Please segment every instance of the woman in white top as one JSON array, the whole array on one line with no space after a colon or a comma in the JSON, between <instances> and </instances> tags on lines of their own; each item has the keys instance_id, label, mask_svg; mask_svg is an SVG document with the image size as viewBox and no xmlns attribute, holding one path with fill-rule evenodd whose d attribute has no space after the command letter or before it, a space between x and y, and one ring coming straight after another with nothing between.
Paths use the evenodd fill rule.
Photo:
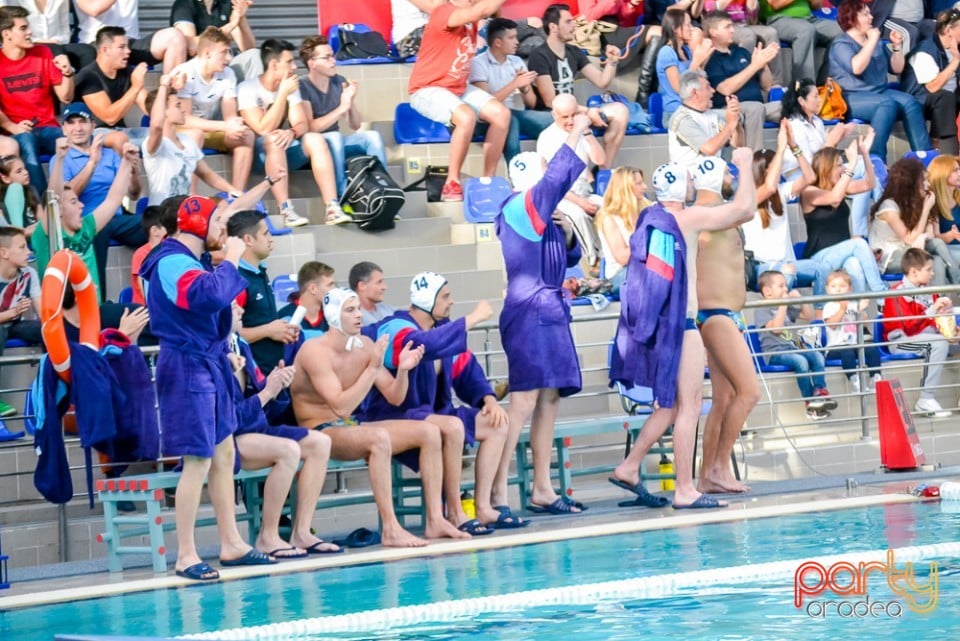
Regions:
<instances>
[{"instance_id":1,"label":"woman in white top","mask_svg":"<svg viewBox=\"0 0 960 641\"><path fill-rule=\"evenodd\" d=\"M823 120L819 117L822 101L815 83L812 79L803 79L795 82L785 94L782 101L782 114L790 124L794 140L808 163L812 163L813 155L822 148L829 147L840 148L840 142L849 135L855 132L857 125L850 123L838 123L827 133ZM881 185L872 192L868 191L852 196L850 206L851 236L866 236L868 225L867 220L870 206L879 196ZM784 159L782 172L785 179L792 180L800 176L799 164L793 155L787 155ZM854 170L854 180L863 179L865 174L863 163L859 161Z\"/></svg>"},{"instance_id":2,"label":"woman in white top","mask_svg":"<svg viewBox=\"0 0 960 641\"><path fill-rule=\"evenodd\" d=\"M880 202L871 212L870 240L872 249L880 254L879 262L881 270L887 273L901 273L900 262L904 252L912 247L922 248L933 256L934 270L932 285L960 284L960 272L945 242L940 238L934 210L936 198L925 175L926 170L921 161L913 158L901 158L889 168L888 181Z\"/></svg>"},{"instance_id":3,"label":"woman in white top","mask_svg":"<svg viewBox=\"0 0 960 641\"><path fill-rule=\"evenodd\" d=\"M935 211L939 229L938 237L946 243L955 262L960 264L960 157L941 154L932 160L927 167L927 176L936 199Z\"/></svg>"},{"instance_id":4,"label":"woman in white top","mask_svg":"<svg viewBox=\"0 0 960 641\"><path fill-rule=\"evenodd\" d=\"M605 259L603 277L611 281L613 292L618 291L626 275L626 266L630 257L629 241L641 211L652 203L644 196L647 187L641 170L624 166L613 170L608 186L605 192L603 204L596 215L595 223L599 233L602 254Z\"/></svg>"},{"instance_id":5,"label":"woman in white top","mask_svg":"<svg viewBox=\"0 0 960 641\"><path fill-rule=\"evenodd\" d=\"M787 202L797 197L802 189L815 180L814 172L793 139L790 125L783 119L778 136L777 150L760 150L754 153L753 169L757 195L758 208L753 218L742 225L745 251L752 252L758 276L765 271L774 270L782 272L787 280L788 289L793 289L798 276L808 280L815 281L823 276L816 261L807 259L798 260L795 255L786 208ZM782 164L787 156L798 159L800 170L796 179L781 183Z\"/></svg>"}]
</instances>

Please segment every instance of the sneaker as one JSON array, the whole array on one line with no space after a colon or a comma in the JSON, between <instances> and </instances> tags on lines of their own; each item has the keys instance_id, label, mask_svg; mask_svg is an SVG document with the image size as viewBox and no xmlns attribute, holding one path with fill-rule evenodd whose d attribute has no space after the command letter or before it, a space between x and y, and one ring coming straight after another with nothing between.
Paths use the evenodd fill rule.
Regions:
<instances>
[{"instance_id":1,"label":"sneaker","mask_svg":"<svg viewBox=\"0 0 960 641\"><path fill-rule=\"evenodd\" d=\"M820 408L828 410L832 410L838 408L838 403L830 397L829 391L825 388L821 388L814 391L815 400L820 401Z\"/></svg>"},{"instance_id":2,"label":"sneaker","mask_svg":"<svg viewBox=\"0 0 960 641\"><path fill-rule=\"evenodd\" d=\"M441 202L463 202L463 192L461 184L459 182L451 180L444 184L441 194Z\"/></svg>"},{"instance_id":3,"label":"sneaker","mask_svg":"<svg viewBox=\"0 0 960 641\"><path fill-rule=\"evenodd\" d=\"M946 418L951 416L952 412L943 408L935 399L929 399L919 398L915 407L915 411L924 415L925 416L935 418Z\"/></svg>"},{"instance_id":4,"label":"sneaker","mask_svg":"<svg viewBox=\"0 0 960 641\"><path fill-rule=\"evenodd\" d=\"M6 417L11 416L17 414L17 409L1 399L0 402L0 417Z\"/></svg>"},{"instance_id":5,"label":"sneaker","mask_svg":"<svg viewBox=\"0 0 960 641\"><path fill-rule=\"evenodd\" d=\"M300 227L309 224L309 219L299 215L295 210L292 205L285 205L280 212L283 217L285 226L288 227Z\"/></svg>"},{"instance_id":6,"label":"sneaker","mask_svg":"<svg viewBox=\"0 0 960 641\"><path fill-rule=\"evenodd\" d=\"M848 379L849 385L852 393L857 394L861 392L860 380L858 375L854 375Z\"/></svg>"},{"instance_id":7,"label":"sneaker","mask_svg":"<svg viewBox=\"0 0 960 641\"><path fill-rule=\"evenodd\" d=\"M806 402L806 415L809 421L817 421L826 419L830 417L831 413L827 410L815 407L810 402Z\"/></svg>"},{"instance_id":8,"label":"sneaker","mask_svg":"<svg viewBox=\"0 0 960 641\"><path fill-rule=\"evenodd\" d=\"M326 208L325 225L338 225L350 222L352 222L353 218L344 212L337 201L331 201L327 203Z\"/></svg>"}]
</instances>

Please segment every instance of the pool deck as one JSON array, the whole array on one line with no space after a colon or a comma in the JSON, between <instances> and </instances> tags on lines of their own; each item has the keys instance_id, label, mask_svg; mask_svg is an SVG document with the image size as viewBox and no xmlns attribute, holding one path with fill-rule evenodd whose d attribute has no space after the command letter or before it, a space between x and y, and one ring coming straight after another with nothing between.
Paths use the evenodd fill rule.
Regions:
<instances>
[{"instance_id":1,"label":"pool deck","mask_svg":"<svg viewBox=\"0 0 960 641\"><path fill-rule=\"evenodd\" d=\"M922 483L936 486L946 480L960 478L960 468L944 468L939 470L893 474L863 474L846 477L817 477L793 481L756 483L749 494L722 496L731 503L724 509L678 511L671 508L618 507L617 503L631 497L600 478L589 479L578 489L577 498L591 508L581 515L547 516L523 514L532 522L528 528L500 530L493 534L464 541L435 541L425 548L400 549L377 546L360 550L348 550L346 554L285 561L275 565L220 569L222 581L327 568L457 553L575 538L581 538L771 516L918 500L908 493L909 489ZM168 588L195 584L172 573L156 574L148 567L136 568L113 574L107 571L104 562L92 561L45 566L42 578L14 581L9 589L0 593L0 610L162 588ZM216 549L200 551L207 558L216 558Z\"/></svg>"}]
</instances>

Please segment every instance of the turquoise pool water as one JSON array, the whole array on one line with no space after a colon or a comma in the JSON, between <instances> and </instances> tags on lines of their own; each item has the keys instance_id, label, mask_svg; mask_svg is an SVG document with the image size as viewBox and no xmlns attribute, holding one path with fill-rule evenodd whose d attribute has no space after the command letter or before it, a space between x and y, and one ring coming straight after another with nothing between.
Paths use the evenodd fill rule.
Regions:
<instances>
[{"instance_id":1,"label":"turquoise pool water","mask_svg":"<svg viewBox=\"0 0 960 641\"><path fill-rule=\"evenodd\" d=\"M371 610L578 585L882 549L918 546L960 540L960 514L943 513L939 504L910 503L871 508L824 512L516 547L466 554L333 569L178 589L169 589L0 613L0 639L49 641L57 632L175 636ZM940 559L939 604L931 616L905 610L900 618L850 619L829 615L826 621L812 618L793 606L793 581L714 584L705 589L681 590L667 597L577 606L539 607L533 610L479 615L465 620L421 623L413 627L323 636L340 639L548 639L636 639L640 630L645 638L773 639L782 638L911 638L942 639L960 636L960 559ZM871 582L870 599L890 601L896 596Z\"/></svg>"}]
</instances>

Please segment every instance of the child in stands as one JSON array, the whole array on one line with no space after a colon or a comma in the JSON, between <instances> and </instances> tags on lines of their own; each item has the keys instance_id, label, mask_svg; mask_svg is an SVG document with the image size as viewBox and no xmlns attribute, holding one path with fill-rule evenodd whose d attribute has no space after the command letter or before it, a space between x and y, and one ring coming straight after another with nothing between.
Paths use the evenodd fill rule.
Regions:
<instances>
[{"instance_id":1,"label":"child in stands","mask_svg":"<svg viewBox=\"0 0 960 641\"><path fill-rule=\"evenodd\" d=\"M755 316L755 323L758 329L767 329L760 334L760 342L762 350L771 365L780 365L789 367L799 374L796 380L805 401L807 417L811 420L820 420L830 416L829 410L837 408L837 402L831 398L826 386L824 374L825 363L823 354L814 350L796 351L803 348L799 342L799 332L794 330L797 320L811 321L815 317L811 304L791 305L787 301L801 296L797 290L788 290L784 274L778 271L772 270L761 273L757 281L764 299L785 301L781 306L757 308Z\"/></svg>"},{"instance_id":2,"label":"child in stands","mask_svg":"<svg viewBox=\"0 0 960 641\"><path fill-rule=\"evenodd\" d=\"M865 299L859 302L847 300L826 303L823 308L823 318L826 325L826 360L840 359L850 384L851 389L855 394L861 391L859 375L857 371L859 356L857 323L866 320L864 311L870 300ZM852 279L845 270L835 270L828 275L826 285L826 292L834 296L853 293ZM881 360L878 348L872 345L864 345L863 350L866 364L869 368L871 382L875 382L881 378L880 366ZM872 385L866 389L871 390Z\"/></svg>"},{"instance_id":3,"label":"child in stands","mask_svg":"<svg viewBox=\"0 0 960 641\"><path fill-rule=\"evenodd\" d=\"M40 293L40 280L34 268L28 266L30 252L24 230L18 227L0 227L0 356L2 354L8 339L18 339L30 345L38 345L42 343L40 322L36 318L28 319L23 317L32 310L39 315ZM0 416L9 416L15 414L17 409L0 399ZM0 434L6 429L0 421Z\"/></svg>"}]
</instances>

